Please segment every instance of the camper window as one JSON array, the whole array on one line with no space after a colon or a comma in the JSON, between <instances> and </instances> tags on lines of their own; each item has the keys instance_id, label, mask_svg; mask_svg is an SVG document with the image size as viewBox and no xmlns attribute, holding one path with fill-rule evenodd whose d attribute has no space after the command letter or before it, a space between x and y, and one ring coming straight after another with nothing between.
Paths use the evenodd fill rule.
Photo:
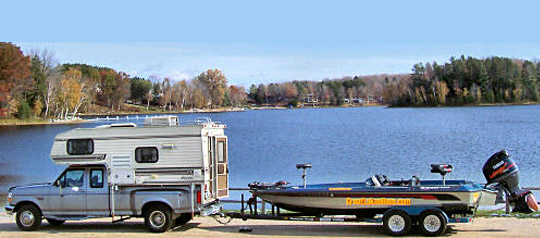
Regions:
<instances>
[{"instance_id":1,"label":"camper window","mask_svg":"<svg viewBox=\"0 0 540 238\"><path fill-rule=\"evenodd\" d=\"M158 160L158 151L157 147L140 147L136 148L135 153L136 162L141 163L156 163Z\"/></svg>"},{"instance_id":2,"label":"camper window","mask_svg":"<svg viewBox=\"0 0 540 238\"><path fill-rule=\"evenodd\" d=\"M92 154L94 151L94 144L92 139L69 139L67 142L67 153L70 155L81 155Z\"/></svg>"},{"instance_id":3,"label":"camper window","mask_svg":"<svg viewBox=\"0 0 540 238\"><path fill-rule=\"evenodd\" d=\"M218 144L218 162L220 163L224 163L226 162L225 153L224 143L223 141L219 141Z\"/></svg>"},{"instance_id":4,"label":"camper window","mask_svg":"<svg viewBox=\"0 0 540 238\"><path fill-rule=\"evenodd\" d=\"M90 175L90 187L93 188L102 188L103 186L103 170L101 169L92 169Z\"/></svg>"}]
</instances>

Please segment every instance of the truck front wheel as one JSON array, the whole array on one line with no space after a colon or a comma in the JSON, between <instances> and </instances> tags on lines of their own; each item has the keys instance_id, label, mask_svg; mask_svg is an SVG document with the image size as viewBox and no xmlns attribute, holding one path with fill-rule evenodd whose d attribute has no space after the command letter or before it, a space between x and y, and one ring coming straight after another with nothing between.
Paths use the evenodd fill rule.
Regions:
<instances>
[{"instance_id":1,"label":"truck front wheel","mask_svg":"<svg viewBox=\"0 0 540 238\"><path fill-rule=\"evenodd\" d=\"M42 221L41 212L35 205L22 205L18 210L16 216L16 221L17 225L21 230L26 231L32 231L36 229L40 226Z\"/></svg>"},{"instance_id":2,"label":"truck front wheel","mask_svg":"<svg viewBox=\"0 0 540 238\"><path fill-rule=\"evenodd\" d=\"M145 216L145 224L151 232L164 232L170 229L173 224L171 210L170 212L169 208L163 205L153 205L146 211Z\"/></svg>"}]
</instances>

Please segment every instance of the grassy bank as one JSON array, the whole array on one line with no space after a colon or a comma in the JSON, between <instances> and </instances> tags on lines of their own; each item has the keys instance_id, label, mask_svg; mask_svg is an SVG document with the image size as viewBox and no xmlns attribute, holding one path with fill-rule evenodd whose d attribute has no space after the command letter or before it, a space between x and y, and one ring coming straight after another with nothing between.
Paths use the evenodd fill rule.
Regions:
<instances>
[{"instance_id":1,"label":"grassy bank","mask_svg":"<svg viewBox=\"0 0 540 238\"><path fill-rule=\"evenodd\" d=\"M87 122L84 120L55 120L51 119L47 120L35 118L31 119L25 119L27 120L19 119L0 119L0 126L15 126L36 125L41 125L60 124L74 124Z\"/></svg>"}]
</instances>

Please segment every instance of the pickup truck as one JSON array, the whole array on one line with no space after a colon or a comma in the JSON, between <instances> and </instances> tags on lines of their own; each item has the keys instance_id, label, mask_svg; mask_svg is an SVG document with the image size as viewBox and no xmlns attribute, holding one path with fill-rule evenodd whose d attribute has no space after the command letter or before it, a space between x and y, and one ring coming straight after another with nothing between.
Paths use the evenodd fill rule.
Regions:
<instances>
[{"instance_id":1,"label":"pickup truck","mask_svg":"<svg viewBox=\"0 0 540 238\"><path fill-rule=\"evenodd\" d=\"M67 220L77 220L102 217L112 217L114 222L114 217L120 217L119 221L134 217L144 217L144 224L151 232L163 232L174 226L182 225L190 221L194 214L210 213L219 208L218 203L207 204L201 205L201 185L188 184L184 185L138 186L126 186L110 185L107 181L109 173L105 165L70 165L62 172L54 182L13 187L9 188L8 203L5 208L8 214L16 214L16 223L21 230L28 231L38 229L44 217L50 225L57 226L62 224Z\"/></svg>"}]
</instances>

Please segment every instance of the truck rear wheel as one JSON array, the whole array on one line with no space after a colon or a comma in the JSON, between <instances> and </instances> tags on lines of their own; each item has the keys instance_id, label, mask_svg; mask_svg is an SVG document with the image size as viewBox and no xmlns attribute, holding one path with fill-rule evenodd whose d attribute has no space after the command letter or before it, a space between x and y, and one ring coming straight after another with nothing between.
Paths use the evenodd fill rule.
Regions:
<instances>
[{"instance_id":1,"label":"truck rear wheel","mask_svg":"<svg viewBox=\"0 0 540 238\"><path fill-rule=\"evenodd\" d=\"M145 224L151 232L164 232L170 229L173 223L172 219L172 215L170 209L166 206L158 204L152 206L146 211L145 216Z\"/></svg>"},{"instance_id":2,"label":"truck rear wheel","mask_svg":"<svg viewBox=\"0 0 540 238\"><path fill-rule=\"evenodd\" d=\"M418 220L419 222L419 226L421 233L427 236L437 236L443 234L446 230L447 226L447 222L445 217L440 211L434 210L428 210L421 213Z\"/></svg>"},{"instance_id":3,"label":"truck rear wheel","mask_svg":"<svg viewBox=\"0 0 540 238\"><path fill-rule=\"evenodd\" d=\"M175 223L175 227L184 225L189 222L192 218L192 217L191 213L182 213L177 219L176 217Z\"/></svg>"},{"instance_id":4,"label":"truck rear wheel","mask_svg":"<svg viewBox=\"0 0 540 238\"><path fill-rule=\"evenodd\" d=\"M42 221L41 212L35 205L23 205L17 210L16 219L17 226L22 230L25 231L32 231L36 229L40 226Z\"/></svg>"},{"instance_id":5,"label":"truck rear wheel","mask_svg":"<svg viewBox=\"0 0 540 238\"><path fill-rule=\"evenodd\" d=\"M405 212L401 210L389 210L383 217L383 224L388 234L389 234L393 236L400 236L405 235L410 231L412 224L410 216Z\"/></svg>"}]
</instances>

